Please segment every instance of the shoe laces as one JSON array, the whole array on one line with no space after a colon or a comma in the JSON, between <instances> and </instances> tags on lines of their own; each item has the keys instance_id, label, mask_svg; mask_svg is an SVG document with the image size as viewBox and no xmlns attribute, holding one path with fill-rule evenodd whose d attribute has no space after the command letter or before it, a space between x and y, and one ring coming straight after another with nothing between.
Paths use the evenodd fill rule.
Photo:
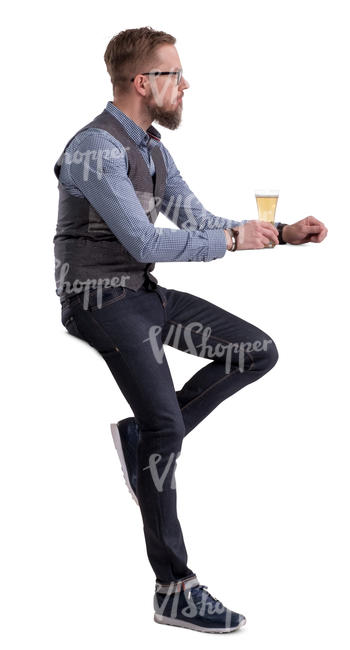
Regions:
<instances>
[{"instance_id":1,"label":"shoe laces","mask_svg":"<svg viewBox=\"0 0 350 650\"><path fill-rule=\"evenodd\" d=\"M191 597L193 601L196 606L202 606L207 607L206 606L211 603L213 611L218 611L218 609L224 610L226 609L222 602L218 599L212 596L207 590L207 586L203 585L198 585L191 588Z\"/></svg>"}]
</instances>

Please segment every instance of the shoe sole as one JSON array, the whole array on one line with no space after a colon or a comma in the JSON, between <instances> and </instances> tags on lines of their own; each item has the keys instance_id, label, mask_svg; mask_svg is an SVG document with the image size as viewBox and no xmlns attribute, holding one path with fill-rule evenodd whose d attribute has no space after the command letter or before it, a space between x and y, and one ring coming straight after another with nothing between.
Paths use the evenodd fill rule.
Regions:
<instances>
[{"instance_id":1,"label":"shoe sole","mask_svg":"<svg viewBox=\"0 0 350 650\"><path fill-rule=\"evenodd\" d=\"M246 622L245 617L237 626L229 628L208 628L195 625L189 622L171 618L155 613L154 616L154 621L158 623L163 624L181 627L201 632L214 633L225 633L232 632L241 628Z\"/></svg>"},{"instance_id":2,"label":"shoe sole","mask_svg":"<svg viewBox=\"0 0 350 650\"><path fill-rule=\"evenodd\" d=\"M118 454L122 469L125 482L130 493L135 503L139 506L139 503L130 483L127 468L123 451L121 439L119 430L117 424L110 424L114 444Z\"/></svg>"}]
</instances>

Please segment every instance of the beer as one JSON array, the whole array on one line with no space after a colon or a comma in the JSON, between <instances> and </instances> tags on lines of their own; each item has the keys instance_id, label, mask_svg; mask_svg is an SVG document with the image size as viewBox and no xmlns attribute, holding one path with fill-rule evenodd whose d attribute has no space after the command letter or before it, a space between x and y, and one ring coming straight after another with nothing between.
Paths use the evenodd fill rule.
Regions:
<instances>
[{"instance_id":1,"label":"beer","mask_svg":"<svg viewBox=\"0 0 350 650\"><path fill-rule=\"evenodd\" d=\"M271 190L272 191L256 191L255 195L257 204L259 220L266 221L273 224L275 219L275 214L279 192ZM274 242L270 241L270 243L264 247L273 247L275 246Z\"/></svg>"}]
</instances>

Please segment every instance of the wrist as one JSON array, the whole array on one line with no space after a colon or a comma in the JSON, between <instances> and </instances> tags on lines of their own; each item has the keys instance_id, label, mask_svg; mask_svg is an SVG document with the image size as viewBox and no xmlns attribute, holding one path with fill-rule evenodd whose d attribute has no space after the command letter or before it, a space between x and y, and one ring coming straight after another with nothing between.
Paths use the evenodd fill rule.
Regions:
<instances>
[{"instance_id":1,"label":"wrist","mask_svg":"<svg viewBox=\"0 0 350 650\"><path fill-rule=\"evenodd\" d=\"M288 225L284 225L281 232L281 238L284 243L288 243L288 233L289 227Z\"/></svg>"},{"instance_id":2,"label":"wrist","mask_svg":"<svg viewBox=\"0 0 350 650\"><path fill-rule=\"evenodd\" d=\"M288 243L288 224L281 223L277 226L278 234L279 244L284 244Z\"/></svg>"}]
</instances>

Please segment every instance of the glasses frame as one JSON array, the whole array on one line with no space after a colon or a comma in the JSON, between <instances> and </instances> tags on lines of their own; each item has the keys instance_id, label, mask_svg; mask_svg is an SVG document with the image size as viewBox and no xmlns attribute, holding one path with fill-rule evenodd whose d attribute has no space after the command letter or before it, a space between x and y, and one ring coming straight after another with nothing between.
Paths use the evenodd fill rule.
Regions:
<instances>
[{"instance_id":1,"label":"glasses frame","mask_svg":"<svg viewBox=\"0 0 350 650\"><path fill-rule=\"evenodd\" d=\"M168 75L177 75L177 77L176 84L179 85L181 81L183 74L183 69L176 71L169 72L171 71L161 71L147 72L141 73L139 74L146 75L153 75L157 77L157 76ZM131 81L129 82L134 82L135 77L129 80Z\"/></svg>"}]
</instances>

